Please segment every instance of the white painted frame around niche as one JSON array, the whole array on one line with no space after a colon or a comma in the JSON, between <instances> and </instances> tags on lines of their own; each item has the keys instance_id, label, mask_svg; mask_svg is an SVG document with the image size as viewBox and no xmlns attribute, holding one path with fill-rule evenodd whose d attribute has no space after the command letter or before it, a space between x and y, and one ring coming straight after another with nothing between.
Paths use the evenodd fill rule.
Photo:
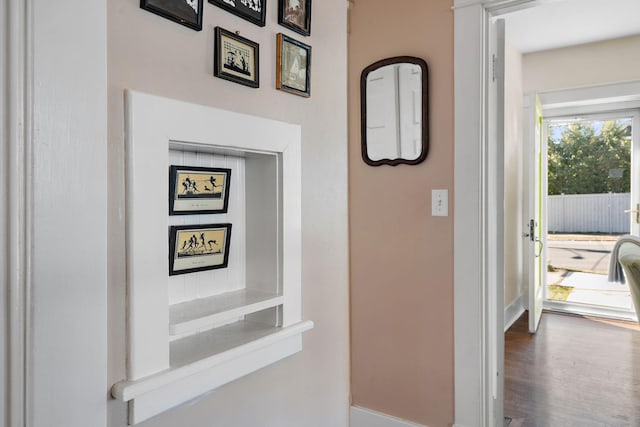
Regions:
<instances>
[{"instance_id":1,"label":"white painted frame around niche","mask_svg":"<svg viewBox=\"0 0 640 427\"><path fill-rule=\"evenodd\" d=\"M273 338L261 340L267 343L277 341L278 337L298 336L313 326L312 322L301 322L301 131L300 126L170 99L134 91L125 91L125 124L127 164L126 169L127 298L128 334L127 381L114 385L114 395L126 401L141 389L150 389L139 394L158 388L155 384L169 384L177 374L170 368L168 314L169 310L168 291L168 172L169 150L180 149L243 156L249 153L276 155L280 174L279 210L281 267L281 290L284 300L282 307L281 331L273 334ZM247 373L267 364L259 361L251 366L240 367L237 371ZM301 343L292 347L290 339L281 357L301 349Z\"/></svg>"}]
</instances>

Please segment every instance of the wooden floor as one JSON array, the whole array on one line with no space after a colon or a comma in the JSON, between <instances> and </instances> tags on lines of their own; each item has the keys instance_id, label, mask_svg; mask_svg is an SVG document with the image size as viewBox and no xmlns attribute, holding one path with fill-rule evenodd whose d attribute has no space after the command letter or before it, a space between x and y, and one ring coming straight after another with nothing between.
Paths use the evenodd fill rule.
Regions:
<instances>
[{"instance_id":1,"label":"wooden floor","mask_svg":"<svg viewBox=\"0 0 640 427\"><path fill-rule=\"evenodd\" d=\"M513 419L510 427L605 427L640 426L640 327L634 323L609 321L603 319L572 316L544 312L538 332L532 335L528 331L526 312L505 335L505 390L504 415Z\"/></svg>"}]
</instances>

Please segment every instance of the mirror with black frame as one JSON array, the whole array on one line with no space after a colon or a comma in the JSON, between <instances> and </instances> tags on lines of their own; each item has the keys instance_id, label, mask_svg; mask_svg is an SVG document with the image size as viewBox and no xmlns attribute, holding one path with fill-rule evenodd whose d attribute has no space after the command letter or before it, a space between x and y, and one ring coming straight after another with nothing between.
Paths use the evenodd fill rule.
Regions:
<instances>
[{"instance_id":1,"label":"mirror with black frame","mask_svg":"<svg viewBox=\"0 0 640 427\"><path fill-rule=\"evenodd\" d=\"M404 164L415 165L425 160L428 152L428 115L427 94L428 72L427 64L423 59L409 56L402 56L380 60L365 68L361 75L361 124L362 156L364 161L371 166Z\"/></svg>"}]
</instances>

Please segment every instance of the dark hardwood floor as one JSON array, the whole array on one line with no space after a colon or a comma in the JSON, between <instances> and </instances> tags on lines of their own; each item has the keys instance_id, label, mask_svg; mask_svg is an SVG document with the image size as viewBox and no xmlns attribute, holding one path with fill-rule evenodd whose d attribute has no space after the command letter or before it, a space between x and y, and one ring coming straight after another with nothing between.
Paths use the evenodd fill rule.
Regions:
<instances>
[{"instance_id":1,"label":"dark hardwood floor","mask_svg":"<svg viewBox=\"0 0 640 427\"><path fill-rule=\"evenodd\" d=\"M504 415L513 418L510 427L640 427L640 328L638 324L627 322L619 322L596 318L565 315L544 312L537 334L529 334L526 313L515 323L505 335L505 392Z\"/></svg>"}]
</instances>

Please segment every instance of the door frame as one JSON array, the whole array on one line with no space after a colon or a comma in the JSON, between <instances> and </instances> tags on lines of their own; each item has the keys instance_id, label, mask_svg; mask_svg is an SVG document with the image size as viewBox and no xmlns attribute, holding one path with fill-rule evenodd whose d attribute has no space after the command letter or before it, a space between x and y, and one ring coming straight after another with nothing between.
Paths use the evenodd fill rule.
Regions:
<instances>
[{"instance_id":1,"label":"door frame","mask_svg":"<svg viewBox=\"0 0 640 427\"><path fill-rule=\"evenodd\" d=\"M51 425L84 426L88 420L97 427L107 426L107 194L107 1L103 0L81 3L63 0L54 3L41 0L6 0L0 6L0 39L7 48L0 53L0 132L5 143L0 145L0 173L5 180L0 192L0 304L3 314L0 320L3 336L0 340L1 384L0 424L4 427L25 427L47 423ZM62 230L89 229L93 232L92 251L78 251L71 262L57 242ZM96 191L89 195L83 179L68 180L64 186L58 181L66 176L91 176ZM75 14L71 18L68 11L73 8Z\"/></svg>"},{"instance_id":2,"label":"door frame","mask_svg":"<svg viewBox=\"0 0 640 427\"><path fill-rule=\"evenodd\" d=\"M488 301L489 289L486 273L499 270L502 260L497 259L494 244L485 241L487 221L498 207L491 205L487 183L489 177L495 180L498 171L487 169L490 153L487 146L486 86L488 54L487 31L491 17L519 9L540 5L546 0L454 0L454 150L455 166L454 205L454 381L455 407L454 418L456 427L494 427L497 421L492 414L495 407L494 399L503 399L492 388L496 353L504 349L491 348L491 333L496 327L496 312L504 303ZM554 104L553 96L549 96L541 101L550 106ZM615 102L626 102L623 98Z\"/></svg>"},{"instance_id":3,"label":"door frame","mask_svg":"<svg viewBox=\"0 0 640 427\"><path fill-rule=\"evenodd\" d=\"M4 426L16 427L28 425L28 407L27 386L30 374L27 353L29 320L28 309L30 305L28 292L30 277L28 270L31 239L31 213L29 206L31 163L29 159L32 117L31 102L32 69L29 61L32 46L26 36L32 32L31 10L24 0L7 0L0 9L0 20L5 24L0 39L6 47L0 55L0 94L3 101L0 107L0 127L4 143L0 150L0 161L4 185L0 191L0 239L3 243L0 247L0 306L4 315L0 320L0 326L3 332L0 341L2 367L0 372L3 382L1 391L6 398L0 404L0 419Z\"/></svg>"},{"instance_id":4,"label":"door frame","mask_svg":"<svg viewBox=\"0 0 640 427\"><path fill-rule=\"evenodd\" d=\"M548 162L546 154L547 128L549 121L576 116L584 116L588 118L603 120L621 116L630 116L633 121L633 129L640 129L640 81L635 82L615 83L563 90L546 91L538 94L541 100L543 120L543 141L545 145L544 163ZM593 305L580 306L564 302L547 300L545 288L545 295L543 303L543 308L583 315L596 315L634 321L637 319L635 314L621 309L601 307ZM633 133L631 160L631 204L640 202L640 130ZM544 251L547 251L546 237L548 233L546 221L547 212L544 210L544 228L541 232L544 245ZM639 234L640 226L631 223L631 234ZM545 200L548 195L546 191L542 196ZM543 283L546 289L546 277Z\"/></svg>"},{"instance_id":5,"label":"door frame","mask_svg":"<svg viewBox=\"0 0 640 427\"><path fill-rule=\"evenodd\" d=\"M502 295L502 273L504 260L499 256L503 234L500 226L495 238L489 233L495 230L496 220L502 210L502 199L495 197L500 190L496 186L504 172L504 166L498 161L502 151L491 149L488 136L488 93L491 64L489 57L489 30L492 18L522 8L538 4L540 0L454 0L454 123L455 131L454 154L455 161L454 178L454 387L455 400L454 419L456 427L494 427L504 421L496 419L503 400L496 377L501 377L499 363L504 345L496 340L495 333L504 311L504 301L498 301L497 295ZM492 288L488 283L497 283Z\"/></svg>"}]
</instances>

